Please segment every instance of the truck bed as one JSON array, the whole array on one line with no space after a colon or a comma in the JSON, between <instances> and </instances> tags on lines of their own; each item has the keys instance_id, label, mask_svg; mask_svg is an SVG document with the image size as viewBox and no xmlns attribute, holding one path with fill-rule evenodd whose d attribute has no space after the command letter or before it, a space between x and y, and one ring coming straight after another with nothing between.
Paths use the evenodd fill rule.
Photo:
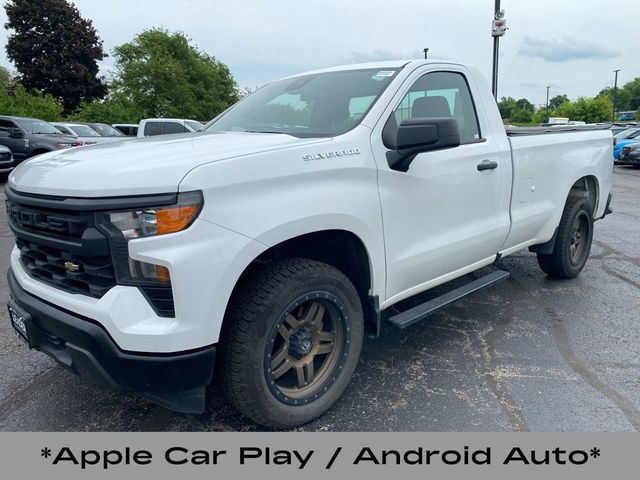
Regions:
<instances>
[{"instance_id":1,"label":"truck bed","mask_svg":"<svg viewBox=\"0 0 640 480\"><path fill-rule=\"evenodd\" d=\"M603 125L579 125L557 126L533 127L506 127L505 130L508 136L517 136L540 135L554 134L572 132L599 130L606 130L612 128L607 124Z\"/></svg>"}]
</instances>

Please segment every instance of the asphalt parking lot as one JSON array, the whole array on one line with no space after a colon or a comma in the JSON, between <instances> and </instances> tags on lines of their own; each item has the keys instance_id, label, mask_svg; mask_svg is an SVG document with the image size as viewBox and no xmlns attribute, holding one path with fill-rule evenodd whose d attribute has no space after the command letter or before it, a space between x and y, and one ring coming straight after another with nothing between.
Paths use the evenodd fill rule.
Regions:
<instances>
[{"instance_id":1,"label":"asphalt parking lot","mask_svg":"<svg viewBox=\"0 0 640 480\"><path fill-rule=\"evenodd\" d=\"M613 214L597 224L591 257L580 277L570 281L552 281L539 270L534 255L524 251L503 260L501 266L512 273L511 279L463 301L404 331L385 326L381 340L367 339L360 364L347 393L331 411L301 430L468 431L640 431L640 171L629 167L615 167ZM0 311L0 431L226 431L259 429L229 408L212 387L208 409L204 415L192 416L169 412L131 394L108 391L92 385L61 369L44 354L27 350L13 334L4 307ZM4 304L8 296L5 273L13 241L3 210L0 214L0 304Z\"/></svg>"}]
</instances>

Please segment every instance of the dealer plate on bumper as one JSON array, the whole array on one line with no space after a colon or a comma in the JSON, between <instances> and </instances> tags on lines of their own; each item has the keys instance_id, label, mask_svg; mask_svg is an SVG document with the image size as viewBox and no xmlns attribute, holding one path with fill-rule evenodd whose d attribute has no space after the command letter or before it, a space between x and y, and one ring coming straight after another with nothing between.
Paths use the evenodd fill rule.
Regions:
<instances>
[{"instance_id":1,"label":"dealer plate on bumper","mask_svg":"<svg viewBox=\"0 0 640 480\"><path fill-rule=\"evenodd\" d=\"M30 315L19 308L12 303L8 303L7 308L8 306L9 317L13 328L15 332L19 339L23 341L31 349L31 345L29 337L28 327L27 326L30 319Z\"/></svg>"}]
</instances>

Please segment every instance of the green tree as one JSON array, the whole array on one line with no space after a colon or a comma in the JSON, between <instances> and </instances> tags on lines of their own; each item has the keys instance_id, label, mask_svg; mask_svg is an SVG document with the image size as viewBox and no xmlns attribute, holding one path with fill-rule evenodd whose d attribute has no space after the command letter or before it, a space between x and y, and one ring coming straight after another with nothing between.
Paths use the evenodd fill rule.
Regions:
<instances>
[{"instance_id":1,"label":"green tree","mask_svg":"<svg viewBox=\"0 0 640 480\"><path fill-rule=\"evenodd\" d=\"M103 97L107 90L102 78L98 78L98 62L105 57L102 46L91 20L83 19L75 6L65 0L10 0L4 5L8 20L4 27L15 31L8 38L6 49L8 58L13 61L19 74L18 80L30 91L39 91L51 94L62 102L66 111L72 111L80 102Z\"/></svg>"},{"instance_id":2,"label":"green tree","mask_svg":"<svg viewBox=\"0 0 640 480\"><path fill-rule=\"evenodd\" d=\"M14 81L13 76L9 70L1 66L0 67L0 92L8 92L12 85Z\"/></svg>"},{"instance_id":3,"label":"green tree","mask_svg":"<svg viewBox=\"0 0 640 480\"><path fill-rule=\"evenodd\" d=\"M553 114L553 110L549 109L548 113L547 110L545 107L538 109L533 115L531 119L531 123L534 124L538 125L544 123L546 123L549 117L554 115Z\"/></svg>"},{"instance_id":4,"label":"green tree","mask_svg":"<svg viewBox=\"0 0 640 480\"><path fill-rule=\"evenodd\" d=\"M556 109L562 104L569 101L568 95L564 94L560 94L562 95L557 95L553 97L549 100L549 108L550 110L554 110Z\"/></svg>"},{"instance_id":5,"label":"green tree","mask_svg":"<svg viewBox=\"0 0 640 480\"><path fill-rule=\"evenodd\" d=\"M110 124L117 123L138 123L143 116L132 102L122 98L109 98L105 100L95 100L91 102L83 102L73 114L69 116L69 120L99 122Z\"/></svg>"},{"instance_id":6,"label":"green tree","mask_svg":"<svg viewBox=\"0 0 640 480\"><path fill-rule=\"evenodd\" d=\"M526 124L531 123L533 116L534 112L528 108L524 108L516 107L512 112L510 119L512 123L522 124Z\"/></svg>"},{"instance_id":7,"label":"green tree","mask_svg":"<svg viewBox=\"0 0 640 480\"><path fill-rule=\"evenodd\" d=\"M619 110L637 110L640 106L640 77L639 77L626 83L620 90L624 95L628 95L628 103L625 108Z\"/></svg>"},{"instance_id":8,"label":"green tree","mask_svg":"<svg viewBox=\"0 0 640 480\"><path fill-rule=\"evenodd\" d=\"M520 110L527 111L532 113L536 110L534 106L530 101L525 98L521 98L516 101L516 108Z\"/></svg>"},{"instance_id":9,"label":"green tree","mask_svg":"<svg viewBox=\"0 0 640 480\"><path fill-rule=\"evenodd\" d=\"M8 115L34 117L50 121L59 120L63 112L63 108L60 102L51 95L38 92L28 92L23 85L17 83L12 86L11 92L4 90L0 91L0 110L3 114Z\"/></svg>"},{"instance_id":10,"label":"green tree","mask_svg":"<svg viewBox=\"0 0 640 480\"><path fill-rule=\"evenodd\" d=\"M498 102L498 106L500 113L502 119L509 119L511 116L513 111L516 107L516 99L512 97L501 97Z\"/></svg>"},{"instance_id":11,"label":"green tree","mask_svg":"<svg viewBox=\"0 0 640 480\"><path fill-rule=\"evenodd\" d=\"M613 106L611 100L605 96L599 96L594 98L580 97L572 102L564 102L554 113L554 115L567 117L571 120L582 121L589 123L601 122L610 120Z\"/></svg>"},{"instance_id":12,"label":"green tree","mask_svg":"<svg viewBox=\"0 0 640 480\"><path fill-rule=\"evenodd\" d=\"M630 109L631 95L630 91L623 88L618 88L615 96L616 100L616 111L625 111ZM614 93L612 87L607 87L601 90L596 97L597 98L602 97L610 99L613 103Z\"/></svg>"},{"instance_id":13,"label":"green tree","mask_svg":"<svg viewBox=\"0 0 640 480\"><path fill-rule=\"evenodd\" d=\"M163 29L151 29L143 32L135 37L133 41L116 47L114 53L116 72L112 86L114 95L118 98L126 99L142 117L173 117L209 120L238 100L237 86L227 66L213 57L199 50L190 44L189 40L183 33L177 32L172 33Z\"/></svg>"}]
</instances>

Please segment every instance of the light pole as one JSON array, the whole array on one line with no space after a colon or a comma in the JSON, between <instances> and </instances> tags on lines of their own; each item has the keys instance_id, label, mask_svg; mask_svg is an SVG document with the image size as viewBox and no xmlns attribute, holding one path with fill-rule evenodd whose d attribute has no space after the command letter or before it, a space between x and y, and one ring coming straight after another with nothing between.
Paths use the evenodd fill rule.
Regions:
<instances>
[{"instance_id":1,"label":"light pole","mask_svg":"<svg viewBox=\"0 0 640 480\"><path fill-rule=\"evenodd\" d=\"M423 50L424 54L424 58L426 59L428 58L428 54L429 48L424 48Z\"/></svg>"},{"instance_id":2,"label":"light pole","mask_svg":"<svg viewBox=\"0 0 640 480\"><path fill-rule=\"evenodd\" d=\"M500 10L500 0L495 0L494 13L494 18L492 24L493 48L493 58L492 81L492 92L497 100L498 80L498 68L499 46L499 38L505 34L506 30L506 22L504 19L504 12Z\"/></svg>"},{"instance_id":3,"label":"light pole","mask_svg":"<svg viewBox=\"0 0 640 480\"><path fill-rule=\"evenodd\" d=\"M547 86L546 87L546 108L547 124L549 121L549 95L550 85L549 85Z\"/></svg>"},{"instance_id":4,"label":"light pole","mask_svg":"<svg viewBox=\"0 0 640 480\"><path fill-rule=\"evenodd\" d=\"M612 118L611 123L613 124L615 120L616 107L617 95L617 87L618 73L621 69L616 69L615 71L614 69L615 77L614 81L613 98Z\"/></svg>"}]
</instances>

